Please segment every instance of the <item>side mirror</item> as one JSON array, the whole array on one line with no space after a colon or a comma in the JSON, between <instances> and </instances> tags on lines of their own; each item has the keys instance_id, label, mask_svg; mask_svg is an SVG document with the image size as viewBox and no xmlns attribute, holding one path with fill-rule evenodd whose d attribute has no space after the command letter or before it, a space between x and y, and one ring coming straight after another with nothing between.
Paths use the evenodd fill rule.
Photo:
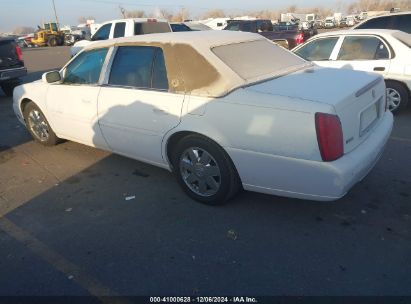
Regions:
<instances>
[{"instance_id":1,"label":"side mirror","mask_svg":"<svg viewBox=\"0 0 411 304\"><path fill-rule=\"evenodd\" d=\"M42 81L46 83L54 83L60 81L61 81L61 76L59 71L49 71L51 72L47 72L42 75Z\"/></svg>"}]
</instances>

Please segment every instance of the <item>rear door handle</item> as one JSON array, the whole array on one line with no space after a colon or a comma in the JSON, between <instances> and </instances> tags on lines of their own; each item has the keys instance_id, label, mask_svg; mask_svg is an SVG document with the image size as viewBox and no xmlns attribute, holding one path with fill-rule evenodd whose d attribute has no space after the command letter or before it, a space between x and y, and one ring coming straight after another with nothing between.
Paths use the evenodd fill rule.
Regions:
<instances>
[{"instance_id":1,"label":"rear door handle","mask_svg":"<svg viewBox=\"0 0 411 304\"><path fill-rule=\"evenodd\" d=\"M376 67L375 66L374 71L385 71L385 67Z\"/></svg>"}]
</instances>

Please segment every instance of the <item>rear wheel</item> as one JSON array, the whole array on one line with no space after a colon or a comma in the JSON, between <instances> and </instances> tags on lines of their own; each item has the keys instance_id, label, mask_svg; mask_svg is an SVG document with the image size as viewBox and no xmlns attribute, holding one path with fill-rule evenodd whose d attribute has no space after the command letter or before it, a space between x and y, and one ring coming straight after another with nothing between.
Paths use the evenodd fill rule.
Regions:
<instances>
[{"instance_id":1,"label":"rear wheel","mask_svg":"<svg viewBox=\"0 0 411 304\"><path fill-rule=\"evenodd\" d=\"M30 102L25 106L23 114L26 124L28 130L36 141L46 146L51 146L56 145L59 139L54 132L50 126L45 116L42 112L34 102Z\"/></svg>"},{"instance_id":2,"label":"rear wheel","mask_svg":"<svg viewBox=\"0 0 411 304\"><path fill-rule=\"evenodd\" d=\"M52 36L48 38L47 45L51 47L54 47L58 45L58 41L56 37Z\"/></svg>"},{"instance_id":3,"label":"rear wheel","mask_svg":"<svg viewBox=\"0 0 411 304\"><path fill-rule=\"evenodd\" d=\"M388 109L394 114L405 109L407 106L409 98L409 94L407 89L400 83L393 81L388 80L387 82L386 80L386 89L387 101Z\"/></svg>"},{"instance_id":4,"label":"rear wheel","mask_svg":"<svg viewBox=\"0 0 411 304\"><path fill-rule=\"evenodd\" d=\"M238 174L226 152L214 142L204 137L196 135L191 135L182 139L173 150L172 159L174 169L174 173L180 185L187 194L192 198L202 203L210 205L220 205L224 203L234 196L239 191L241 184Z\"/></svg>"}]
</instances>

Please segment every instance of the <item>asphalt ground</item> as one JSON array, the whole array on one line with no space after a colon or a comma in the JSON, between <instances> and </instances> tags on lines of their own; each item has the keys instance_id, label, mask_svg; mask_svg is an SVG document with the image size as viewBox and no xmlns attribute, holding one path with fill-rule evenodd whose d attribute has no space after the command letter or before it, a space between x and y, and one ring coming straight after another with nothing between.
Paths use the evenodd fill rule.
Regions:
<instances>
[{"instance_id":1,"label":"asphalt ground","mask_svg":"<svg viewBox=\"0 0 411 304\"><path fill-rule=\"evenodd\" d=\"M86 295L99 296L164 295L208 296L231 295L267 296L272 295L347 296L411 296L411 109L396 116L394 130L382 158L371 173L344 198L336 202L320 203L244 192L223 207L208 207L192 201L179 188L171 173L155 167L72 142L65 142L53 147L45 147L33 142L25 128L19 124L12 110L12 99L0 94L0 296L29 295ZM28 49L24 54L29 73L25 81L37 80L44 71L59 68L69 59L68 47ZM131 195L136 199L126 200Z\"/></svg>"}]
</instances>

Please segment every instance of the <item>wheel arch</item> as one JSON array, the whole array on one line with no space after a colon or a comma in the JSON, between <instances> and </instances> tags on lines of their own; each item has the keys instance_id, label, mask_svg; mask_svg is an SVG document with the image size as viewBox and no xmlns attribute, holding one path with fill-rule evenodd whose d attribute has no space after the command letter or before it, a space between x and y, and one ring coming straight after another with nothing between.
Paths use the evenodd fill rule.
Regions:
<instances>
[{"instance_id":1,"label":"wheel arch","mask_svg":"<svg viewBox=\"0 0 411 304\"><path fill-rule=\"evenodd\" d=\"M175 148L179 141L188 136L192 135L196 135L200 137L202 137L212 142L222 149L227 155L235 170L237 171L236 167L231 157L227 151L222 143L224 140L223 138L215 139L200 132L192 130L180 130L175 132L166 138L165 143L165 157L168 164L171 170L173 170L173 165L171 159L172 159L171 154L174 148Z\"/></svg>"},{"instance_id":2,"label":"wheel arch","mask_svg":"<svg viewBox=\"0 0 411 304\"><path fill-rule=\"evenodd\" d=\"M409 99L411 96L411 91L407 84L404 82L400 80L389 78L387 78L383 80L385 80L385 83L389 82L393 82L398 84L400 85L407 91Z\"/></svg>"},{"instance_id":3,"label":"wheel arch","mask_svg":"<svg viewBox=\"0 0 411 304\"><path fill-rule=\"evenodd\" d=\"M19 107L22 114L24 114L25 107L31 102L35 103L34 101L28 98L23 98L20 102ZM24 116L23 117L24 119Z\"/></svg>"}]
</instances>

